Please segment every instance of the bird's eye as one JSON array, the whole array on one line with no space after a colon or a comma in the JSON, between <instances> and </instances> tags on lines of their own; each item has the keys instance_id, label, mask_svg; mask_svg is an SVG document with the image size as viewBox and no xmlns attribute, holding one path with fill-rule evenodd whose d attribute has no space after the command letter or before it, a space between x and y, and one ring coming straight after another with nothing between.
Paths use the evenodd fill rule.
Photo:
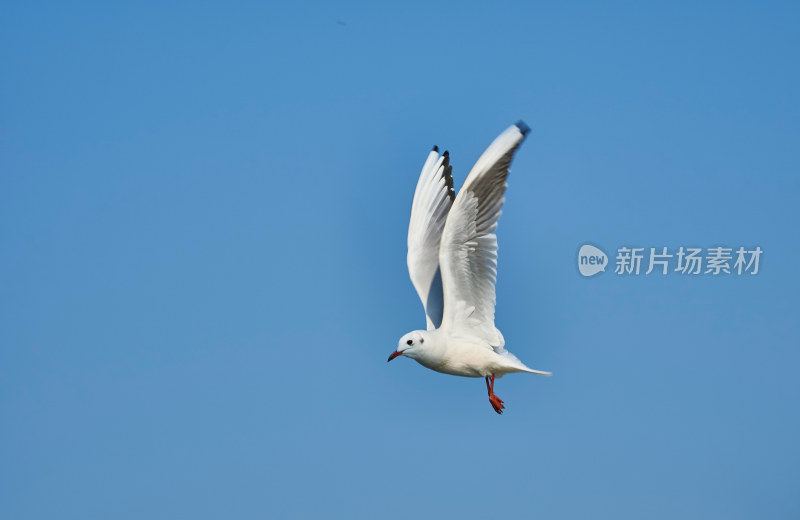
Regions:
<instances>
[{"instance_id":1,"label":"bird's eye","mask_svg":"<svg viewBox=\"0 0 800 520\"><path fill-rule=\"evenodd\" d=\"M421 338L420 341L421 344L424 343L424 339Z\"/></svg>"},{"instance_id":2,"label":"bird's eye","mask_svg":"<svg viewBox=\"0 0 800 520\"><path fill-rule=\"evenodd\" d=\"M410 338L407 342L407 346L408 344L409 346L413 344L413 340L410 340Z\"/></svg>"}]
</instances>

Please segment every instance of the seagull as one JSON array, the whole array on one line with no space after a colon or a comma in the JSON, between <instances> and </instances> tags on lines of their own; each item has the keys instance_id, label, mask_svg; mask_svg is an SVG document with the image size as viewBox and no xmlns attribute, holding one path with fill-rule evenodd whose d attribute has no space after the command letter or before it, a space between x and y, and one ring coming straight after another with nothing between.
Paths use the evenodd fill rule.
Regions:
<instances>
[{"instance_id":1,"label":"seagull","mask_svg":"<svg viewBox=\"0 0 800 520\"><path fill-rule=\"evenodd\" d=\"M387 361L403 356L413 359L425 367L442 373L467 377L484 377L490 403L497 414L502 414L505 404L494 392L494 380L508 373L519 372L550 376L550 372L530 369L506 349L504 337L494 324L496 296L495 287L497 268L497 240L495 232L503 203L512 157L531 129L522 120L500 134L476 161L457 197L454 190L448 151L441 155L435 145L423 165L413 198L408 236L407 263L411 280L425 310L427 329L409 332L402 337Z\"/></svg>"}]
</instances>

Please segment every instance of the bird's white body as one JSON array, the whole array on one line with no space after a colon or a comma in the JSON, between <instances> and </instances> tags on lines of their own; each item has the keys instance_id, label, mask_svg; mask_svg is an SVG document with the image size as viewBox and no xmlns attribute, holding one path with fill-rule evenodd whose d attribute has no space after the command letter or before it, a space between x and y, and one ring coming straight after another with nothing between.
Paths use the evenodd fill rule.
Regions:
<instances>
[{"instance_id":1,"label":"bird's white body","mask_svg":"<svg viewBox=\"0 0 800 520\"><path fill-rule=\"evenodd\" d=\"M423 166L413 199L408 237L408 267L411 280L425 308L427 329L404 334L390 360L402 355L414 359L427 368L443 373L461 376L486 378L490 401L499 414L503 408L502 402L493 392L494 379L510 372L522 372L546 375L551 373L530 369L504 348L505 340L494 324L495 306L495 283L497 271L497 238L494 234L503 204L509 167L514 154L530 129L520 121L505 130L487 149L474 165L456 198L454 190L448 151L440 157L437 146L433 148Z\"/></svg>"},{"instance_id":2,"label":"bird's white body","mask_svg":"<svg viewBox=\"0 0 800 520\"><path fill-rule=\"evenodd\" d=\"M549 375L549 373L530 369L504 348L494 348L484 343L472 336L461 337L452 335L440 328L428 331L415 331L409 334L424 339L419 348L405 348L402 354L415 360L425 367L438 372L452 375L468 377L489 377L493 375L499 378L508 373L517 372L525 372L543 375Z\"/></svg>"}]
</instances>

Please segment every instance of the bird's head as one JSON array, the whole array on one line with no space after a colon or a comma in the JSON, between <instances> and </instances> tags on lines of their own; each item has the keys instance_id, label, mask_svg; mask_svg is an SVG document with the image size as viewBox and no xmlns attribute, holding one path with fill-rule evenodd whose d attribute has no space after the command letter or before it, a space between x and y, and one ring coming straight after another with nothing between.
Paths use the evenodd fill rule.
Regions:
<instances>
[{"instance_id":1,"label":"bird's head","mask_svg":"<svg viewBox=\"0 0 800 520\"><path fill-rule=\"evenodd\" d=\"M424 348L426 331L413 331L406 334L399 340L397 348L388 358L387 362L399 356L403 355L414 359Z\"/></svg>"}]
</instances>

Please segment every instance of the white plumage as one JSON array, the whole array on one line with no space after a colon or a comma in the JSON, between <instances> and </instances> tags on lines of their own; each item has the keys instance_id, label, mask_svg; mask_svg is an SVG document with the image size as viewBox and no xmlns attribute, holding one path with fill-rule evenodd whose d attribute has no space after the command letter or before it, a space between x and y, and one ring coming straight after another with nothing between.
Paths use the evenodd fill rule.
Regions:
<instances>
[{"instance_id":1,"label":"white plumage","mask_svg":"<svg viewBox=\"0 0 800 520\"><path fill-rule=\"evenodd\" d=\"M547 375L551 373L530 369L504 348L504 338L494 324L497 265L497 239L494 233L501 213L511 160L530 129L521 121L502 132L481 156L473 167L458 195L454 197L453 185L448 151L440 156L436 147L430 153L423 166L413 199L408 238L408 267L411 280L422 302L426 314L427 330L413 331L403 336L389 360L401 355L414 359L424 366L443 373L471 377L485 377L492 407L501 414L504 404L493 392L494 379L512 371Z\"/></svg>"}]
</instances>

